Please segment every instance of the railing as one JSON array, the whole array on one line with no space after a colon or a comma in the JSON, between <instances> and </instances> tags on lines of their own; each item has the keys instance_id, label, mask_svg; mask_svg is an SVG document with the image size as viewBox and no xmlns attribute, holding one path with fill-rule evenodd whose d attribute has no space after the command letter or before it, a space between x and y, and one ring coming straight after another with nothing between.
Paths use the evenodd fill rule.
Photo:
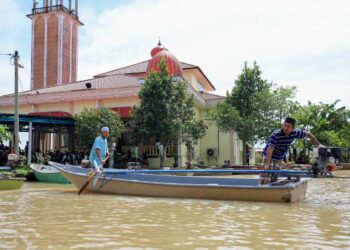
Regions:
<instances>
[{"instance_id":1,"label":"railing","mask_svg":"<svg viewBox=\"0 0 350 250\"><path fill-rule=\"evenodd\" d=\"M148 145L144 145L143 148L144 153L148 156L146 157L158 157L159 155L159 149L156 147L158 146ZM165 149L166 149L166 155L169 156L173 156L176 152L176 145L167 145ZM132 150L133 146L123 146L121 150L125 153L130 150L132 153ZM140 151L139 153L141 153Z\"/></svg>"},{"instance_id":2,"label":"railing","mask_svg":"<svg viewBox=\"0 0 350 250\"><path fill-rule=\"evenodd\" d=\"M145 154L149 157L155 156L158 157L159 155L159 148L158 150L157 146L150 145L146 145L145 147L144 145L144 150ZM176 146L174 145L168 145L165 147L166 151L166 155L169 156L173 156L175 154L176 150Z\"/></svg>"},{"instance_id":3,"label":"railing","mask_svg":"<svg viewBox=\"0 0 350 250\"><path fill-rule=\"evenodd\" d=\"M78 19L78 17L75 12L76 11L69 10L69 9L62 5L53 5L55 6L51 6L36 8L32 9L32 14L41 14L50 12L55 11L63 11L68 14L72 15L74 18Z\"/></svg>"}]
</instances>

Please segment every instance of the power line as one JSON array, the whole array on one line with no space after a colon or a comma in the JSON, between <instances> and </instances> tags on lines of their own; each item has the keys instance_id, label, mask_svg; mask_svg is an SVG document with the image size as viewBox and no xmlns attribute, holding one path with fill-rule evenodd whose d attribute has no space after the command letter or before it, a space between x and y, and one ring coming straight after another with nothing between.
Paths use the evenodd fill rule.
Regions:
<instances>
[{"instance_id":1,"label":"power line","mask_svg":"<svg viewBox=\"0 0 350 250\"><path fill-rule=\"evenodd\" d=\"M23 93L24 96L26 100L27 104L31 105L29 104L31 104L28 99L27 95ZM22 92L24 92L24 90L21 79L19 76L20 87L21 85Z\"/></svg>"},{"instance_id":2,"label":"power line","mask_svg":"<svg viewBox=\"0 0 350 250\"><path fill-rule=\"evenodd\" d=\"M18 59L21 61L23 68L25 71L29 79L31 79L31 77L27 69L25 68L28 68L23 65L25 65L23 61L22 62L21 58Z\"/></svg>"}]
</instances>

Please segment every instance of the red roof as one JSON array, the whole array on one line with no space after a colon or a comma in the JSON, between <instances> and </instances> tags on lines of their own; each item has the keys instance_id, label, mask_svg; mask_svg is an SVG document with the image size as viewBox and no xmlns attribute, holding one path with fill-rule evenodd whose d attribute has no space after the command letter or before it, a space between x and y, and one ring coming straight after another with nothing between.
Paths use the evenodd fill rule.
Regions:
<instances>
[{"instance_id":1,"label":"red roof","mask_svg":"<svg viewBox=\"0 0 350 250\"><path fill-rule=\"evenodd\" d=\"M33 95L68 92L84 90L89 91L95 90L110 89L128 88L139 87L140 85L138 78L133 76L127 75L111 75L111 76L100 78L96 78L84 80L68 84L66 84L35 90L22 92L19 94ZM90 82L90 88L86 87ZM4 96L13 96L13 94L9 95Z\"/></svg>"},{"instance_id":2,"label":"red roof","mask_svg":"<svg viewBox=\"0 0 350 250\"><path fill-rule=\"evenodd\" d=\"M118 74L125 75L132 75L140 73L146 73L148 64L149 64L150 60L146 60L135 64L120 68L106 72L93 76L96 78L114 75ZM180 62L181 66L184 70L189 69L199 68L199 67L195 65L182 62Z\"/></svg>"},{"instance_id":3,"label":"red roof","mask_svg":"<svg viewBox=\"0 0 350 250\"><path fill-rule=\"evenodd\" d=\"M94 78L99 78L107 76L110 76L118 74L123 75L131 75L139 77L143 77L147 70L147 66L148 66L150 60L146 60L141 62L124 67L109 71L99 74L94 76ZM188 70L197 69L204 77L212 87L214 91L216 89L204 73L199 66L182 62L179 62L181 66L184 71Z\"/></svg>"},{"instance_id":4,"label":"red roof","mask_svg":"<svg viewBox=\"0 0 350 250\"><path fill-rule=\"evenodd\" d=\"M204 98L206 100L224 100L225 98L225 96L218 95L205 92L202 92L201 94Z\"/></svg>"}]
</instances>

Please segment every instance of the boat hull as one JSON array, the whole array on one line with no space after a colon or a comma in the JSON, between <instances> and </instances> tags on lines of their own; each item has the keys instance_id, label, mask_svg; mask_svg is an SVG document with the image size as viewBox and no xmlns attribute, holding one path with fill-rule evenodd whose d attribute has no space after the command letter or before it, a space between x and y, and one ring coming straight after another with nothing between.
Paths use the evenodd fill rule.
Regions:
<instances>
[{"instance_id":1,"label":"boat hull","mask_svg":"<svg viewBox=\"0 0 350 250\"><path fill-rule=\"evenodd\" d=\"M41 182L54 183L68 184L71 182L63 176L57 169L51 166L39 164L31 164L30 166L34 173L37 180L37 181Z\"/></svg>"},{"instance_id":2,"label":"boat hull","mask_svg":"<svg viewBox=\"0 0 350 250\"><path fill-rule=\"evenodd\" d=\"M7 179L7 178L5 179L0 179L0 191L7 190L13 190L20 189L22 186L24 182L24 178L11 178Z\"/></svg>"},{"instance_id":3,"label":"boat hull","mask_svg":"<svg viewBox=\"0 0 350 250\"><path fill-rule=\"evenodd\" d=\"M191 177L171 176L164 176L149 174L132 174L116 175L109 177L107 176L99 178L95 187L91 182L85 189L94 192L111 193L121 195L146 196L157 197L182 198L220 200L260 201L265 202L296 202L304 200L307 186L307 180L302 180L296 183L290 183L286 185L257 185L258 179L239 179ZM87 182L87 174L82 172L78 173L68 167L59 167L60 172L75 185L79 189ZM248 182L252 184L237 185L227 184L230 182L240 182L244 183ZM180 180L184 183L172 183L172 180ZM224 184L218 184L214 182L219 182ZM206 180L209 183L203 184ZM195 183L191 184L192 179ZM155 180L160 180L160 182L154 181Z\"/></svg>"},{"instance_id":4,"label":"boat hull","mask_svg":"<svg viewBox=\"0 0 350 250\"><path fill-rule=\"evenodd\" d=\"M340 165L342 168L342 170L350 170L350 163L340 163Z\"/></svg>"}]
</instances>

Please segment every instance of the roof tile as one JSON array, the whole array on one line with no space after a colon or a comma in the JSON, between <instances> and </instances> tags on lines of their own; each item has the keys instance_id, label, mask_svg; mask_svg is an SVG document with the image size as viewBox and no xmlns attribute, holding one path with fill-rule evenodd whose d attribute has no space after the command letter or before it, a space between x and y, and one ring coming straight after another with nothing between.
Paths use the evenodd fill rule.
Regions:
<instances>
[{"instance_id":1,"label":"roof tile","mask_svg":"<svg viewBox=\"0 0 350 250\"><path fill-rule=\"evenodd\" d=\"M145 61L128 66L120 68L103 73L93 76L96 78L113 75L118 74L129 74L144 73L147 71L147 67L150 60L146 60L148 61ZM181 62L180 63L183 69L195 68L199 66Z\"/></svg>"}]
</instances>

